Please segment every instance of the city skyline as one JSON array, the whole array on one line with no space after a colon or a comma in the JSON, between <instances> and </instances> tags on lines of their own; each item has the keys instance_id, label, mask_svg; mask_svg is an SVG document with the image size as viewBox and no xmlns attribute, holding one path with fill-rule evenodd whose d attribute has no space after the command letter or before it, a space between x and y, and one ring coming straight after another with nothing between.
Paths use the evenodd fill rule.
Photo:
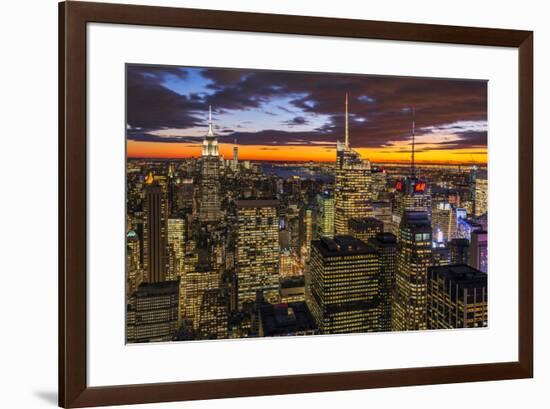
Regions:
<instances>
[{"instance_id":1,"label":"city skyline","mask_svg":"<svg viewBox=\"0 0 550 409\"><path fill-rule=\"evenodd\" d=\"M188 75L195 76L187 85L190 100L197 99L184 111L171 111L170 104L181 103L182 93L169 92L173 101L144 98L130 92L135 84L128 82L129 143L169 144L172 159L133 158L129 149L127 163L126 295L127 299L126 340L130 343L291 336L486 327L488 323L487 273L488 269L488 181L485 166L434 166L422 161L422 155L446 150L449 156L486 142L486 120L460 122L455 128L442 123L477 111L466 82L452 83L455 87L454 116L444 95L438 102L428 98L415 79L401 79L395 91L415 107L403 109L392 120L380 105L393 106L375 93L362 97L364 104L379 104L360 121L351 104L362 101L348 92L350 76L325 75L323 84L311 74L223 71L230 86L204 82L205 72L191 74L177 69L169 86L175 90ZM339 99L332 114L314 113L313 92L286 102L320 121L275 118L263 122L259 112L280 97L282 85L261 76L269 74L279 80L300 77L313 90L330 90L323 102ZM406 165L376 163L365 149L397 149ZM251 114L258 116L244 132L220 128L229 116ZM252 100L236 90L252 78L257 92ZM432 113L432 126L417 120L417 110ZM409 100L402 84L416 84L416 101ZM158 79L169 74L139 73L159 87ZM269 153L268 159L250 156L259 145ZM322 162L313 154L321 148L332 160ZM308 153L298 164L292 148ZM374 78L352 77L361 84ZM148 107L136 115L136 107L143 103ZM204 103L208 103L206 121L202 121ZM285 127L301 126L301 131L289 132ZM265 132L277 119L279 128ZM400 137L390 137L403 125ZM482 109L476 115L487 118Z\"/></svg>"},{"instance_id":2,"label":"city skyline","mask_svg":"<svg viewBox=\"0 0 550 409\"><path fill-rule=\"evenodd\" d=\"M198 157L204 128L208 121L208 106L212 106L214 117L213 126L220 141L219 154L227 159L231 158L234 146L238 147L242 160L265 161L297 161L334 162L336 143L342 140L344 129L343 100L345 93L349 93L351 147L374 162L405 163L410 160L410 138L413 119L416 123L416 162L421 163L474 164L486 165L487 159L487 81L391 77L343 74L305 73L255 70L138 65L127 65L127 119L126 130L128 157L164 159Z\"/></svg>"}]
</instances>

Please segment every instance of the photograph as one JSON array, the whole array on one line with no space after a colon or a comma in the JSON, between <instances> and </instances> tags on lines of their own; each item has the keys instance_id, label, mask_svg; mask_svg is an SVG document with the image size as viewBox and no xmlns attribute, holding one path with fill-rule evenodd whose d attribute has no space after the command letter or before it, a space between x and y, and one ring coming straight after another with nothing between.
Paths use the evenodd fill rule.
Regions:
<instances>
[{"instance_id":1,"label":"photograph","mask_svg":"<svg viewBox=\"0 0 550 409\"><path fill-rule=\"evenodd\" d=\"M136 343L451 329L488 327L488 269L487 80L405 77L357 74L279 71L250 69L126 64L126 343Z\"/></svg>"}]
</instances>

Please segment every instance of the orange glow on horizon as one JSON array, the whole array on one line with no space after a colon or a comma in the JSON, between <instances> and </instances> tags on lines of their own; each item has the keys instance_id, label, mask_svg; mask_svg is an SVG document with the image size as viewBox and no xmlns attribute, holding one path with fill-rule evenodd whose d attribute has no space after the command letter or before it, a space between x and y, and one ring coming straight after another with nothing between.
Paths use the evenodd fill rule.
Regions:
<instances>
[{"instance_id":1,"label":"orange glow on horizon","mask_svg":"<svg viewBox=\"0 0 550 409\"><path fill-rule=\"evenodd\" d=\"M336 147L314 146L287 146L238 145L238 154L239 160L276 161L299 161L334 162L336 157ZM127 157L134 158L171 159L197 157L201 156L201 145L196 144L161 142L150 142L127 140ZM487 148L464 148L443 150L434 149L416 153L415 158L416 163L462 164L474 162L480 164L487 164ZM396 152L391 148L357 148L356 151L360 153L363 158L376 162L409 163L411 155L409 151ZM232 159L234 144L220 144L220 154L226 159Z\"/></svg>"}]
</instances>

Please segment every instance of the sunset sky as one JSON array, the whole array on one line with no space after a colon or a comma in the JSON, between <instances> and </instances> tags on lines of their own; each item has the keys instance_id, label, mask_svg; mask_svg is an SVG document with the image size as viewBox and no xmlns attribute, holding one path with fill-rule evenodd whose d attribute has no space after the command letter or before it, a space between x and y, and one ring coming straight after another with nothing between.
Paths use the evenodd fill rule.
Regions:
<instances>
[{"instance_id":1,"label":"sunset sky","mask_svg":"<svg viewBox=\"0 0 550 409\"><path fill-rule=\"evenodd\" d=\"M152 158L182 158L200 155L200 145L207 129L208 105L212 105L214 129L219 138L221 155L230 159L235 141L239 147L239 160L335 161L335 142L344 139L345 93L349 92L349 122L351 146L373 162L401 162L410 160L411 129L414 107L416 124L416 158L417 162L458 163L487 163L487 81L389 77L341 74L307 73L237 69L223 69L127 65L127 117L126 132L129 157Z\"/></svg>"}]
</instances>

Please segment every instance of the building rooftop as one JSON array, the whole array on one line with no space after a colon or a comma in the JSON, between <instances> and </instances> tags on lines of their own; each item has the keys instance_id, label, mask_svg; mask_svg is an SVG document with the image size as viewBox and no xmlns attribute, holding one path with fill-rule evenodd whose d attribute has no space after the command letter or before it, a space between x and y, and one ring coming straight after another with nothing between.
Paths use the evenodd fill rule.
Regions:
<instances>
[{"instance_id":1,"label":"building rooftop","mask_svg":"<svg viewBox=\"0 0 550 409\"><path fill-rule=\"evenodd\" d=\"M324 257L328 257L348 255L365 254L375 253L375 250L362 241L351 236L347 235L341 235L339 236L335 236L333 239L324 237L319 240L312 241L312 246L315 246Z\"/></svg>"},{"instance_id":2,"label":"building rooftop","mask_svg":"<svg viewBox=\"0 0 550 409\"><path fill-rule=\"evenodd\" d=\"M369 239L369 243L378 247L385 247L396 246L397 244L397 239L395 235L391 233L387 232L383 232L381 233L377 233L375 237Z\"/></svg>"},{"instance_id":3,"label":"building rooftop","mask_svg":"<svg viewBox=\"0 0 550 409\"><path fill-rule=\"evenodd\" d=\"M305 302L292 302L294 303L272 304L264 304L259 308L261 324L265 336L277 336L292 335L299 332L314 331L316 327L314 319L309 310Z\"/></svg>"},{"instance_id":4,"label":"building rooftop","mask_svg":"<svg viewBox=\"0 0 550 409\"><path fill-rule=\"evenodd\" d=\"M279 203L279 201L274 199L254 199L250 200L237 200L235 205L239 208L248 208L269 207L277 207Z\"/></svg>"},{"instance_id":5,"label":"building rooftop","mask_svg":"<svg viewBox=\"0 0 550 409\"><path fill-rule=\"evenodd\" d=\"M165 281L154 283L141 283L134 294L139 297L155 296L166 295L170 295L174 293L179 294L179 280L173 281Z\"/></svg>"},{"instance_id":6,"label":"building rooftop","mask_svg":"<svg viewBox=\"0 0 550 409\"><path fill-rule=\"evenodd\" d=\"M357 229L365 229L375 227L383 228L383 222L373 217L366 217L364 218L353 218L349 219L348 224L350 228Z\"/></svg>"},{"instance_id":7,"label":"building rooftop","mask_svg":"<svg viewBox=\"0 0 550 409\"><path fill-rule=\"evenodd\" d=\"M462 238L454 238L456 239L452 239L449 243L450 246L463 247L468 247L469 245L470 244L468 239Z\"/></svg>"},{"instance_id":8,"label":"building rooftop","mask_svg":"<svg viewBox=\"0 0 550 409\"><path fill-rule=\"evenodd\" d=\"M406 211L403 218L402 223L404 224L411 225L415 227L427 227L431 229L431 224L428 213L423 211Z\"/></svg>"},{"instance_id":9,"label":"building rooftop","mask_svg":"<svg viewBox=\"0 0 550 409\"><path fill-rule=\"evenodd\" d=\"M445 280L445 286L450 290L452 299L456 299L456 297L462 298L464 288L465 289L478 289L483 288L487 289L487 274L465 264L456 264L451 265L432 267L428 267L428 275L433 278L439 278Z\"/></svg>"}]
</instances>

